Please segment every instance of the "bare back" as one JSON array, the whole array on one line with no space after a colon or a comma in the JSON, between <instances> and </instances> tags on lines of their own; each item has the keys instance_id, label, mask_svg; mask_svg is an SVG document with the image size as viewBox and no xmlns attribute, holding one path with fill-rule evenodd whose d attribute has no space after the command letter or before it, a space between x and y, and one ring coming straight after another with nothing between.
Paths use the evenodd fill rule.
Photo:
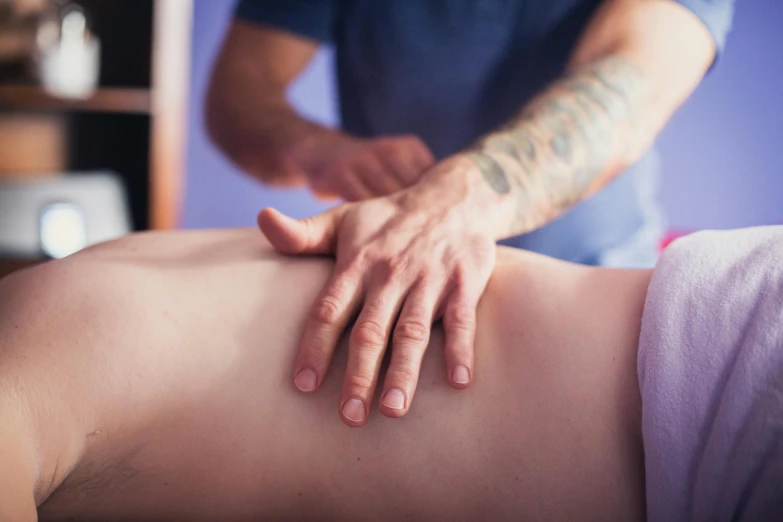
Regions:
<instances>
[{"instance_id":1,"label":"bare back","mask_svg":"<svg viewBox=\"0 0 783 522\"><path fill-rule=\"evenodd\" d=\"M446 384L440 331L435 331L424 361L416 400L406 418L391 420L374 411L366 428L348 428L338 419L337 404L346 355L342 345L323 388L313 396L301 395L292 387L292 361L306 312L332 267L326 259L289 259L275 255L254 230L144 234L103 246L1 282L0 289L7 296L0 309L0 386L27 389L42 459L42 475L53 479L38 492L42 520L247 520L251 519L418 520L613 520L642 519L644 511L640 403L635 368L639 326L649 273L577 267L526 253L503 251L479 309L475 381L469 389L457 391Z\"/></svg>"}]
</instances>

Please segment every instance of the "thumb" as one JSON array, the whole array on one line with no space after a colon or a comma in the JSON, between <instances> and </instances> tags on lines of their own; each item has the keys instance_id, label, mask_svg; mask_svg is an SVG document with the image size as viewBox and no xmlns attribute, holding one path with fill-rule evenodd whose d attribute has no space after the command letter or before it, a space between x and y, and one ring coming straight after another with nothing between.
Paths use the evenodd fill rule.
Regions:
<instances>
[{"instance_id":1,"label":"thumb","mask_svg":"<svg viewBox=\"0 0 783 522\"><path fill-rule=\"evenodd\" d=\"M306 219L298 220L289 217L271 208L265 208L258 214L258 223L259 227L275 249L284 254L331 254L335 252L338 229L346 210L346 205L340 205L321 214Z\"/></svg>"}]
</instances>

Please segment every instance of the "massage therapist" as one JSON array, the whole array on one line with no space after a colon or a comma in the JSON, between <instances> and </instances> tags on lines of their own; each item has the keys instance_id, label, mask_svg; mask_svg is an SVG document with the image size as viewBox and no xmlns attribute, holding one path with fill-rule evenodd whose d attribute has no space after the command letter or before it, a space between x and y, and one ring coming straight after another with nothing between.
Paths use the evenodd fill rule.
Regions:
<instances>
[{"instance_id":1,"label":"massage therapist","mask_svg":"<svg viewBox=\"0 0 783 522\"><path fill-rule=\"evenodd\" d=\"M206 112L209 130L215 143L240 167L266 184L289 186L308 184L315 193L348 201L320 215L296 221L268 208L258 216L261 229L278 251L291 254L329 254L337 257L335 272L311 308L293 373L294 384L303 392L314 392L322 383L336 345L348 324L356 317L349 341L348 367L339 404L341 419L352 427L367 423L384 353L391 340L391 360L380 393L380 412L391 417L403 417L411 406L432 323L442 317L446 340L444 357L449 382L456 388L466 388L475 376L473 347L477 303L493 270L495 241L580 263L620 266L653 266L663 226L656 198L658 166L653 140L675 110L689 96L722 51L733 13L733 0L428 0L406 1L348 0L241 0L213 72ZM300 117L286 100L286 90L323 42L334 45L343 129L328 129Z\"/></svg>"}]
</instances>

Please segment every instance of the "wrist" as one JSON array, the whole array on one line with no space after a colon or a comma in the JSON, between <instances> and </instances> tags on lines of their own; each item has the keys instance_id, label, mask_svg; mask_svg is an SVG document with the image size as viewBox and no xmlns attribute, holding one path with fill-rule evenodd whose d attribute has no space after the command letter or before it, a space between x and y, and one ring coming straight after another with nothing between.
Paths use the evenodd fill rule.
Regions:
<instances>
[{"instance_id":1,"label":"wrist","mask_svg":"<svg viewBox=\"0 0 783 522\"><path fill-rule=\"evenodd\" d=\"M359 141L354 138L340 131L307 122L307 125L299 128L296 135L290 141L284 152L288 160L303 172L308 179L314 175L329 161L330 157L341 145L351 141Z\"/></svg>"},{"instance_id":2,"label":"wrist","mask_svg":"<svg viewBox=\"0 0 783 522\"><path fill-rule=\"evenodd\" d=\"M308 181L312 173L317 167L317 162L324 143L332 142L334 131L304 119L288 106L269 109L266 115L266 123L254 137L252 148L247 149L253 160L244 163L252 163L254 168L248 169L264 182L279 186L291 186L300 185Z\"/></svg>"},{"instance_id":3,"label":"wrist","mask_svg":"<svg viewBox=\"0 0 783 522\"><path fill-rule=\"evenodd\" d=\"M458 153L442 161L424 175L418 183L406 190L411 192L411 199L425 199L431 206L452 208L470 216L470 224L480 228L494 240L498 240L508 236L508 229L513 217L513 193L499 193L491 188L475 159L471 153Z\"/></svg>"}]
</instances>

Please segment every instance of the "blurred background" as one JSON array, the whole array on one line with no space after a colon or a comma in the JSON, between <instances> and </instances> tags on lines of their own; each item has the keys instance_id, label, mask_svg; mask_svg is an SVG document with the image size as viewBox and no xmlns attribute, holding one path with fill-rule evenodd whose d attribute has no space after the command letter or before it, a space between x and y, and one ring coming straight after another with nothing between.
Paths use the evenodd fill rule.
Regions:
<instances>
[{"instance_id":1,"label":"blurred background","mask_svg":"<svg viewBox=\"0 0 783 522\"><path fill-rule=\"evenodd\" d=\"M92 243L137 230L164 228L236 227L253 225L259 208L272 205L294 217L305 217L326 208L304 190L266 188L237 171L210 143L203 125L203 104L211 66L232 13L233 0L0 0L0 260L0 273L47 256L59 257ZM779 0L739 1L724 57L670 123L659 140L664 166L661 196L672 232L783 223L783 30L783 3ZM290 98L300 111L318 122L338 126L331 50L324 47L290 91Z\"/></svg>"}]
</instances>

